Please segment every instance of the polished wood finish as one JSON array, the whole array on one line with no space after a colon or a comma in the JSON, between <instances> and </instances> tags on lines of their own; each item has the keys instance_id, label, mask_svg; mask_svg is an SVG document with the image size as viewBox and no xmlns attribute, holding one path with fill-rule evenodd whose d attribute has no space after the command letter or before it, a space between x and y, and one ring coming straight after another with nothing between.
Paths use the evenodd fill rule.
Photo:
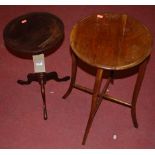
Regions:
<instances>
[{"instance_id":1,"label":"polished wood finish","mask_svg":"<svg viewBox=\"0 0 155 155\"><path fill-rule=\"evenodd\" d=\"M50 54L56 51L56 50L61 44L64 38L64 27L63 23L59 18L52 14L45 12L32 12L34 13L29 13L18 17L10 21L6 26L3 33L4 42L9 51L13 54L19 57L24 58L32 58L33 55L42 54L42 52L45 56ZM43 72L39 73L29 73L27 76L27 81L21 80L16 81L20 84L25 85L31 84L32 81L37 81L40 85L41 93L43 101L43 116L46 121L48 117L47 114L46 102L45 91L45 85L47 81L52 79L59 82L68 80L71 78L68 76L61 78L59 78L57 73L55 72L50 72L48 73Z\"/></svg>"},{"instance_id":2,"label":"polished wood finish","mask_svg":"<svg viewBox=\"0 0 155 155\"><path fill-rule=\"evenodd\" d=\"M45 12L35 12L33 13L29 13L18 17L10 21L6 26L4 30L3 36L6 47L14 54L17 55L24 55L24 56L28 55L32 56L32 55L44 53L45 55L49 53L51 54L53 47L55 50L55 47L61 43L64 37L64 27L63 23L59 18L52 14Z\"/></svg>"},{"instance_id":3,"label":"polished wood finish","mask_svg":"<svg viewBox=\"0 0 155 155\"><path fill-rule=\"evenodd\" d=\"M75 54L82 60L90 65L100 68L113 70L117 70L129 68L139 64L149 56L152 44L152 38L150 33L148 29L138 21L131 17L124 14L103 13L99 14L96 14L88 17L78 22L73 28L71 32L70 39L71 46Z\"/></svg>"},{"instance_id":4,"label":"polished wood finish","mask_svg":"<svg viewBox=\"0 0 155 155\"><path fill-rule=\"evenodd\" d=\"M136 103L144 75L149 58L151 50L152 44L152 37L150 31L140 22L134 18L129 16L125 14L105 13L101 13L92 15L81 20L75 24L71 32L70 38L70 42L73 53L72 54L72 78L69 89L64 96L65 99L71 92L72 88L76 88L85 92L92 94L92 101L91 108L88 121L82 143L84 145L85 143L94 118L97 111L103 99L105 99L125 106L131 109L131 113L133 124L137 129L138 125L136 115ZM110 83L113 83L114 77L114 71L131 69L137 65L139 69L131 103L117 99L111 96L107 91ZM75 82L76 77L77 63L76 59L80 59L89 65L95 67L97 71L94 89L87 88L80 85ZM100 93L100 88L103 75L103 70L110 70L110 76L105 85L102 91Z\"/></svg>"},{"instance_id":5,"label":"polished wood finish","mask_svg":"<svg viewBox=\"0 0 155 155\"><path fill-rule=\"evenodd\" d=\"M148 62L149 58L147 58L139 67L138 75L137 78L133 94L131 104L131 114L133 122L135 127L138 128L138 125L136 117L136 103L138 96L141 86L144 76L146 68L146 66Z\"/></svg>"},{"instance_id":6,"label":"polished wood finish","mask_svg":"<svg viewBox=\"0 0 155 155\"><path fill-rule=\"evenodd\" d=\"M75 53L71 53L72 59L72 72L70 85L67 91L64 95L63 97L65 100L66 96L67 98L68 96L71 92L73 88L73 87L77 87L75 85L77 70L77 59L75 55L73 54Z\"/></svg>"}]
</instances>

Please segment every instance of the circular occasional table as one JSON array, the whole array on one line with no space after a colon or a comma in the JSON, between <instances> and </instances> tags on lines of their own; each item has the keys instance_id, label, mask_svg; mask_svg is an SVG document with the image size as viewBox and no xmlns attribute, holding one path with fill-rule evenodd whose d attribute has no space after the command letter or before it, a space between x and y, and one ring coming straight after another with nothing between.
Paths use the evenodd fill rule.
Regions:
<instances>
[{"instance_id":1,"label":"circular occasional table","mask_svg":"<svg viewBox=\"0 0 155 155\"><path fill-rule=\"evenodd\" d=\"M81 20L75 24L71 32L70 38L70 42L72 50L72 76L70 86L63 98L66 98L71 92L73 88L76 88L89 93L92 94L92 101L90 113L88 121L83 139L82 144L85 144L92 123L95 115L101 103L102 99L108 100L124 105L127 107L131 108L131 114L134 126L137 128L138 126L136 115L136 103L138 95L142 82L147 63L149 59L150 54L152 45L152 37L149 30L140 22L134 18L127 15L128 14L104 13L100 13L92 15ZM109 95L107 91L109 84L113 81L114 77L114 73L117 71L130 69L136 66L138 67L138 74L131 102L129 103L113 97ZM79 59L83 61L89 65L95 67L97 71L96 76L94 87L93 89L86 88L76 83L77 59ZM109 77L102 91L100 92L101 83L104 69L110 71Z\"/></svg>"},{"instance_id":2,"label":"circular occasional table","mask_svg":"<svg viewBox=\"0 0 155 155\"><path fill-rule=\"evenodd\" d=\"M4 42L8 50L15 55L22 58L32 58L32 56L36 56L41 54L45 55L45 56L53 53L60 46L63 41L64 37L64 26L62 21L56 16L52 14L45 12L33 12L18 17L10 21L6 26L3 33ZM58 81L65 81L69 79L68 75L67 77L59 78L57 73L55 72L56 71L47 73L43 71L44 72L29 73L27 76L27 81L19 80L17 82L22 85L29 84L33 81L39 82L39 83L41 87L41 92L43 100L43 114L45 121L47 118L46 100L45 95L45 87L46 81L50 80L51 79Z\"/></svg>"}]
</instances>

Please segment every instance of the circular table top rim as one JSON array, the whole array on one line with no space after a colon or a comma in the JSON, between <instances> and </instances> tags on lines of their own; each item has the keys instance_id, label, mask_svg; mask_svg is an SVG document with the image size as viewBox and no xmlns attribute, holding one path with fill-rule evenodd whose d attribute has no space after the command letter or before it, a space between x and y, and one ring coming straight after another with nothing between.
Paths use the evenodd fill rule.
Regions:
<instances>
[{"instance_id":1,"label":"circular table top rim","mask_svg":"<svg viewBox=\"0 0 155 155\"><path fill-rule=\"evenodd\" d=\"M31 15L44 14L51 15L49 16L53 17L60 22L61 25L63 30L63 39L64 37L64 24L62 20L57 16L56 15L49 12L44 11L46 12L41 11L37 11L35 12L30 12L23 14L20 15L16 17L11 19L5 26L3 31L3 35L4 43L7 48L12 51L14 51L18 53L27 53L28 50L23 49L21 50L10 46L9 43L6 43L7 41L6 33L7 29L13 22L20 21L22 19L24 18L22 17L27 17ZM31 50L32 55L36 54L40 54L44 52L48 51L53 47L46 49L38 49L36 53L36 50Z\"/></svg>"},{"instance_id":2,"label":"circular table top rim","mask_svg":"<svg viewBox=\"0 0 155 155\"><path fill-rule=\"evenodd\" d=\"M153 38L152 33L150 33L151 38L152 40L150 49L148 49L148 54L143 58L134 62L134 63L119 67L116 66L114 67L103 65L95 64L87 62L80 54L72 45L71 36L73 29L80 23L84 21L92 16L103 14L106 14L110 13L120 15L124 15L124 14L132 18L137 21L149 32L151 32L150 30L149 28L137 19L132 16L130 16L126 13L122 13L106 12L98 12L87 16L83 18L80 19L82 20L78 20L73 26L70 34L70 45L72 50L74 54L84 62L91 66L104 69L107 70L122 70L131 68L136 66L143 62L143 61L151 55L151 52L153 44Z\"/></svg>"}]
</instances>

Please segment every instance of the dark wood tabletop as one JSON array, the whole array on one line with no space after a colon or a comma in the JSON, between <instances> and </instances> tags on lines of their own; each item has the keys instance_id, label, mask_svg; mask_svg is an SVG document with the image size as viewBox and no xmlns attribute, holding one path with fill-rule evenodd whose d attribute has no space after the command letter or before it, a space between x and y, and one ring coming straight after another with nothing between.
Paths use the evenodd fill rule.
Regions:
<instances>
[{"instance_id":1,"label":"dark wood tabletop","mask_svg":"<svg viewBox=\"0 0 155 155\"><path fill-rule=\"evenodd\" d=\"M9 22L5 27L3 35L5 44L8 49L16 53L23 54L27 54L31 55L43 53L46 54L46 52L50 52L50 50L61 44L62 41L64 37L64 26L62 21L56 16L52 14L45 12L35 12L33 13L29 13L18 17Z\"/></svg>"},{"instance_id":2,"label":"dark wood tabletop","mask_svg":"<svg viewBox=\"0 0 155 155\"><path fill-rule=\"evenodd\" d=\"M75 54L82 60L90 65L100 68L113 70L117 70L126 69L137 65L141 63L144 59L150 55L152 44L152 37L149 30L140 22L132 17L131 17L126 14L104 13L100 13L98 14L94 14L76 23L71 32L70 39L71 46Z\"/></svg>"}]
</instances>

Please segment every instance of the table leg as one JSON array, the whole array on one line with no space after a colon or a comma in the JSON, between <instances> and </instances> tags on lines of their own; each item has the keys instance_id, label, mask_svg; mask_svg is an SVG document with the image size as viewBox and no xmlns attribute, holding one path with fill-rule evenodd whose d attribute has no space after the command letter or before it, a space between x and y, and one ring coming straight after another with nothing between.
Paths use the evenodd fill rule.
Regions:
<instances>
[{"instance_id":1,"label":"table leg","mask_svg":"<svg viewBox=\"0 0 155 155\"><path fill-rule=\"evenodd\" d=\"M42 98L43 100L43 114L44 120L47 120L48 116L47 115L46 100L45 91L45 85L46 81L44 80L43 73L42 76L40 75L39 83L40 85Z\"/></svg>"},{"instance_id":2,"label":"table leg","mask_svg":"<svg viewBox=\"0 0 155 155\"><path fill-rule=\"evenodd\" d=\"M46 104L45 89L45 85L47 81L52 79L58 82L66 81L70 79L70 77L68 76L62 77L64 78L59 78L57 73L56 72L44 73L46 72L42 72L40 73L31 73L27 75L27 80L23 81L25 80L18 80L17 82L22 85L26 85L31 84L31 82L35 81L39 83L40 85L42 98L43 100L43 112L44 120L47 120L48 117L47 112Z\"/></svg>"},{"instance_id":3,"label":"table leg","mask_svg":"<svg viewBox=\"0 0 155 155\"><path fill-rule=\"evenodd\" d=\"M92 99L92 103L90 112L88 122L86 127L85 132L82 143L83 146L85 143L90 129L94 118L97 111L99 107L98 103L99 99L98 94L100 93L100 89L102 80L103 71L102 69L98 69L97 71L95 83L93 93Z\"/></svg>"},{"instance_id":4,"label":"table leg","mask_svg":"<svg viewBox=\"0 0 155 155\"><path fill-rule=\"evenodd\" d=\"M138 75L137 78L133 94L132 99L131 106L132 104L131 109L131 114L133 123L136 129L137 127L138 129L138 124L136 116L136 104L139 92L141 87L145 72L148 61L148 59L146 59L139 67Z\"/></svg>"},{"instance_id":5,"label":"table leg","mask_svg":"<svg viewBox=\"0 0 155 155\"><path fill-rule=\"evenodd\" d=\"M72 67L71 80L70 85L67 91L64 95L63 97L65 100L66 96L67 98L68 96L71 92L75 84L77 69L77 60L76 56L72 53Z\"/></svg>"}]
</instances>

